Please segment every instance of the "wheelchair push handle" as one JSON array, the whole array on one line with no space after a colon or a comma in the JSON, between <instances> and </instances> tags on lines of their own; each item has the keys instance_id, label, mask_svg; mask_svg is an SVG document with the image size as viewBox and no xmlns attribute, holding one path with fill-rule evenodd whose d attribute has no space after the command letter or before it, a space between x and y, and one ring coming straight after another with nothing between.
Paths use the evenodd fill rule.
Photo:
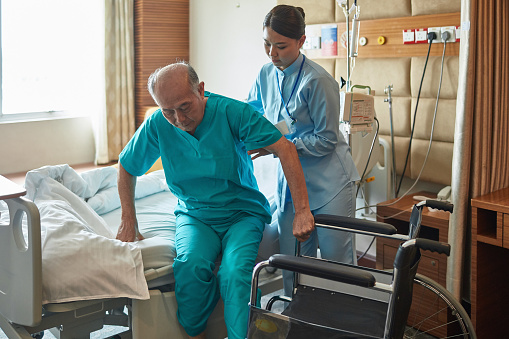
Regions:
<instances>
[{"instance_id":1,"label":"wheelchair push handle","mask_svg":"<svg viewBox=\"0 0 509 339\"><path fill-rule=\"evenodd\" d=\"M414 255L410 254L418 249L427 250L441 254L446 254L448 257L450 254L450 245L446 243L442 243L437 241L421 238L411 239L404 242L398 249L394 262L394 269L401 269L405 267L408 267L413 264L413 259Z\"/></svg>"},{"instance_id":2,"label":"wheelchair push handle","mask_svg":"<svg viewBox=\"0 0 509 339\"><path fill-rule=\"evenodd\" d=\"M446 201L434 200L426 200L425 203L425 205L431 208L440 210L445 211L451 213L453 213L453 209L454 205Z\"/></svg>"},{"instance_id":3,"label":"wheelchair push handle","mask_svg":"<svg viewBox=\"0 0 509 339\"><path fill-rule=\"evenodd\" d=\"M448 243L444 243L428 239L422 238L418 238L416 239L412 239L407 241L400 246L404 248L408 248L415 247L424 250L428 250L440 254L446 254L448 257L450 254L450 246Z\"/></svg>"},{"instance_id":4,"label":"wheelchair push handle","mask_svg":"<svg viewBox=\"0 0 509 339\"><path fill-rule=\"evenodd\" d=\"M416 246L419 248L423 250L427 250L438 253L439 254L445 254L449 257L451 248L449 244L447 243L443 243L427 239L422 238L418 238L417 240L416 238Z\"/></svg>"}]
</instances>

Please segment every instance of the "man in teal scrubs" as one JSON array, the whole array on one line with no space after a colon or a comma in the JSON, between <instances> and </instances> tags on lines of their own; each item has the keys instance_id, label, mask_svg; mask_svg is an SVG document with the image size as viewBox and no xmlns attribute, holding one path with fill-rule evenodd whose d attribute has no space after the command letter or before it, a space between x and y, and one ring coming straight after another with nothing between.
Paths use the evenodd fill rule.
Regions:
<instances>
[{"instance_id":1,"label":"man in teal scrubs","mask_svg":"<svg viewBox=\"0 0 509 339\"><path fill-rule=\"evenodd\" d=\"M123 218L116 238L125 241L142 240L143 236L138 231L134 201L136 177L144 174L160 156L168 185L179 201L175 209L176 221L176 257L174 261L175 290L178 306L178 320L191 338L204 338L207 320L221 295L225 306L225 320L229 338L245 338L247 331L250 279L265 223L270 223L269 203L258 189L250 157L247 152L251 150L264 149L279 157L291 191L295 208L294 235L301 241L306 240L314 228L314 220L310 211L304 175L294 145L281 135L273 125L245 103L206 92L192 67L184 63L177 63L158 69L149 77L148 88L153 98L160 108L141 125L120 155L118 184ZM222 260L217 276L213 274L216 259L222 253Z\"/></svg>"}]
</instances>

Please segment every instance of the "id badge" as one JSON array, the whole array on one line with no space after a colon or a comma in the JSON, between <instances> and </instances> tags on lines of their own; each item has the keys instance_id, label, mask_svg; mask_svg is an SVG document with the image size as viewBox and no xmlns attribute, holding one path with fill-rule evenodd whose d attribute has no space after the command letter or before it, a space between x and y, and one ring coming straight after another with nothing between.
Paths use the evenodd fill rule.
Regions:
<instances>
[{"instance_id":1,"label":"id badge","mask_svg":"<svg viewBox=\"0 0 509 339\"><path fill-rule=\"evenodd\" d=\"M290 133L290 131L287 124L285 120L283 120L274 125L280 132L282 135L286 135Z\"/></svg>"}]
</instances>

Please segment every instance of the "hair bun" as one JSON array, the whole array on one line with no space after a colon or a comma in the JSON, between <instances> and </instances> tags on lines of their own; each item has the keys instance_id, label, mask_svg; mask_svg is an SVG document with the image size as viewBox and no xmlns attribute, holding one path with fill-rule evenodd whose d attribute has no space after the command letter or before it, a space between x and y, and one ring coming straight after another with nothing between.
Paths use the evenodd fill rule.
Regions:
<instances>
[{"instance_id":1,"label":"hair bun","mask_svg":"<svg viewBox=\"0 0 509 339\"><path fill-rule=\"evenodd\" d=\"M305 19L305 13L303 8L301 7L295 7L301 14L303 19Z\"/></svg>"}]
</instances>

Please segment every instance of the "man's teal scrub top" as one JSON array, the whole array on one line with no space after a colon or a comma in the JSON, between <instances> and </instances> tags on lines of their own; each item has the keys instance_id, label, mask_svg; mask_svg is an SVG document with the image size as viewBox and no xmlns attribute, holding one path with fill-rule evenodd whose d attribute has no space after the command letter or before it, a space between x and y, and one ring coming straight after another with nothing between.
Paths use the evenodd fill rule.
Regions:
<instances>
[{"instance_id":1,"label":"man's teal scrub top","mask_svg":"<svg viewBox=\"0 0 509 339\"><path fill-rule=\"evenodd\" d=\"M268 146L279 140L282 136L274 126L248 104L211 93L205 92L208 97L202 122L198 126L193 136L170 124L159 110L146 119L120 154L119 161L127 172L135 176L143 175L160 156L168 185L179 201L174 214L184 213L203 220L211 220L223 219L241 211L260 216L268 224L271 220L268 202L258 188L253 172L253 164L247 151Z\"/></svg>"}]
</instances>

